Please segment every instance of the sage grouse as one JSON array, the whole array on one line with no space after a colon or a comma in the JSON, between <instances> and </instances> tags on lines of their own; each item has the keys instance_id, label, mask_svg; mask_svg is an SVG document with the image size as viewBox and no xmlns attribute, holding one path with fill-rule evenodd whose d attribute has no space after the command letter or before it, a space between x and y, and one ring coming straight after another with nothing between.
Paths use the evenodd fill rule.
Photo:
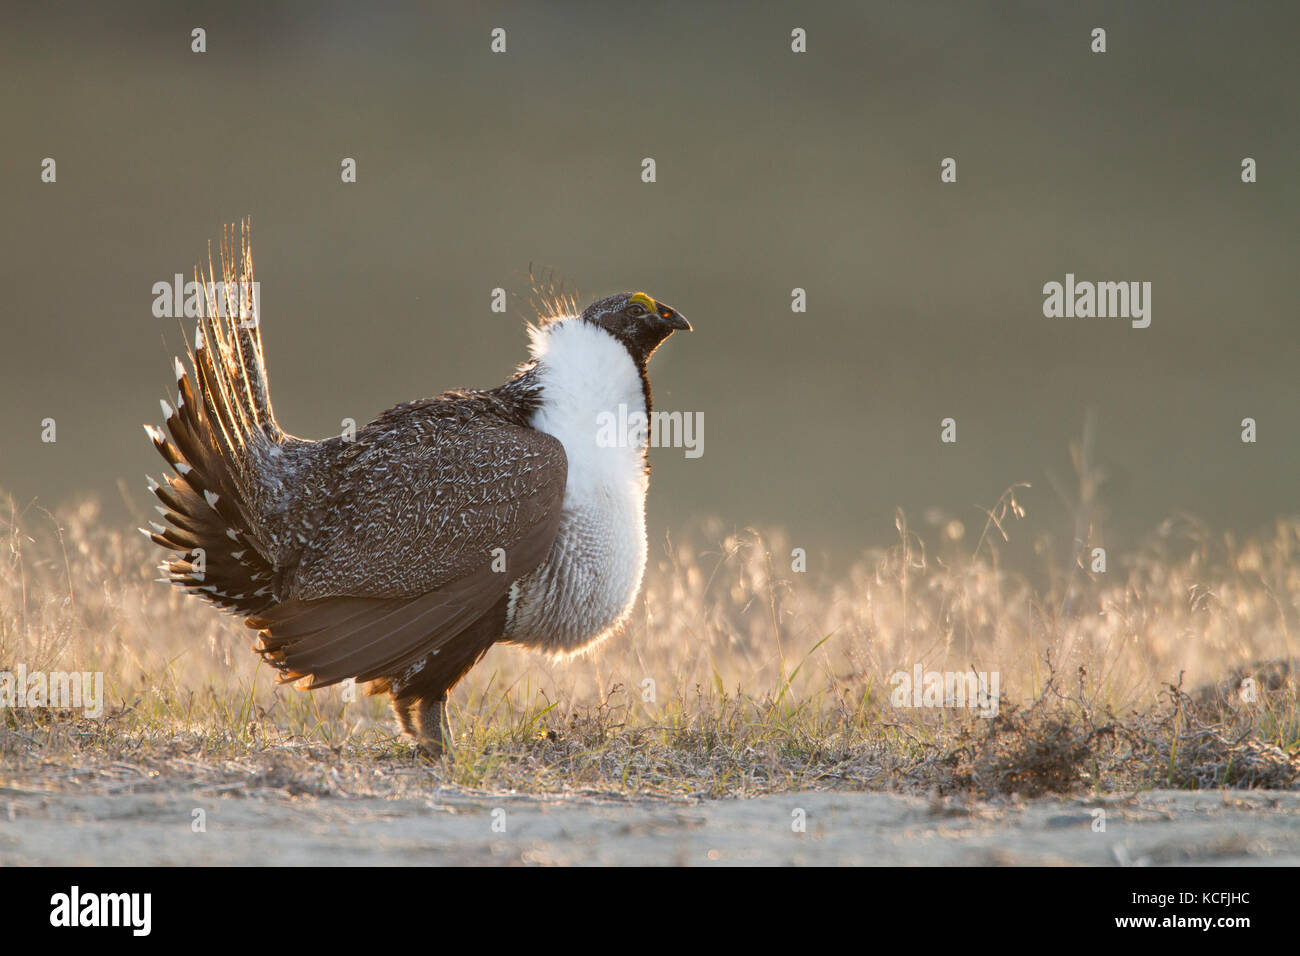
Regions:
<instances>
[{"instance_id":1,"label":"sage grouse","mask_svg":"<svg viewBox=\"0 0 1300 956\"><path fill-rule=\"evenodd\" d=\"M179 398L161 403L168 435L149 425L145 431L176 474L149 483L168 525L153 523L147 537L175 554L162 565L166 581L233 613L260 632L255 650L279 672L279 680L310 690L353 678L370 694L388 693L403 730L434 754L443 749L447 693L498 640L562 655L589 646L623 624L639 589L647 554L644 514L648 477L644 428L622 445L597 439L602 412L651 413L647 360L672 331L692 328L676 311L641 292L604 297L576 315L576 302L559 296L531 332L531 356L504 385L484 390L456 390L398 405L349 435L311 442L284 433L273 414L263 356L248 225L237 248L233 230L221 243L222 281L217 283L209 260L190 371L175 359Z\"/></svg>"}]
</instances>

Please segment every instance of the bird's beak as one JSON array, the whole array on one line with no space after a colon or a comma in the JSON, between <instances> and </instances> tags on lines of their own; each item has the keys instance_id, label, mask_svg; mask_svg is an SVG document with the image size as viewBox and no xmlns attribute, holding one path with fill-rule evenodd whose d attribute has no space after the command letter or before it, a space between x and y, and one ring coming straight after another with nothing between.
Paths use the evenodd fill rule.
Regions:
<instances>
[{"instance_id":1,"label":"bird's beak","mask_svg":"<svg viewBox=\"0 0 1300 956\"><path fill-rule=\"evenodd\" d=\"M658 314L664 328L670 331L693 331L692 327L688 321L673 309L664 305L660 304L658 308Z\"/></svg>"}]
</instances>

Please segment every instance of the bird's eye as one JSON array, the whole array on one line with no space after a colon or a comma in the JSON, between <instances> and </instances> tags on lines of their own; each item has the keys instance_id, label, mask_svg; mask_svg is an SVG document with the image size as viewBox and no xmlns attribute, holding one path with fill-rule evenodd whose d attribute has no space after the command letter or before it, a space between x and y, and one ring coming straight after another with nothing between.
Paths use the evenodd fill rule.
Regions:
<instances>
[{"instance_id":1,"label":"bird's eye","mask_svg":"<svg viewBox=\"0 0 1300 956\"><path fill-rule=\"evenodd\" d=\"M647 315L651 311L655 309L656 305L653 299L643 292L638 292L629 296L626 311L629 316L637 318Z\"/></svg>"}]
</instances>

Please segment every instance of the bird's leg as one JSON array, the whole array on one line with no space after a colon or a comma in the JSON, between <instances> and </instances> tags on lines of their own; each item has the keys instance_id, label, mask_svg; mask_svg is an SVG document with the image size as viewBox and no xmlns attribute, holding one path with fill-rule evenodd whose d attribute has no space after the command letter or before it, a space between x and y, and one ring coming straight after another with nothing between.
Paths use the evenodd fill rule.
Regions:
<instances>
[{"instance_id":1,"label":"bird's leg","mask_svg":"<svg viewBox=\"0 0 1300 956\"><path fill-rule=\"evenodd\" d=\"M416 702L411 698L400 698L393 696L391 700L393 709L403 733L414 738L418 736L412 713L413 706Z\"/></svg>"},{"instance_id":2,"label":"bird's leg","mask_svg":"<svg viewBox=\"0 0 1300 956\"><path fill-rule=\"evenodd\" d=\"M434 699L422 698L418 700L417 713L418 734L417 738L420 749L432 757L441 757L451 738L451 734L445 697Z\"/></svg>"}]
</instances>

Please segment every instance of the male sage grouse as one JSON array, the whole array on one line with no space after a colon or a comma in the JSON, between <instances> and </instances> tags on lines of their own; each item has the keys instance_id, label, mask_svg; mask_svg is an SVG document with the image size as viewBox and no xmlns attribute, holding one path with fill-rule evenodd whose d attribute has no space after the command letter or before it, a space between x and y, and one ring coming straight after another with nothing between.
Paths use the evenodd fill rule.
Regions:
<instances>
[{"instance_id":1,"label":"male sage grouse","mask_svg":"<svg viewBox=\"0 0 1300 956\"><path fill-rule=\"evenodd\" d=\"M245 619L260 635L255 648L287 681L309 690L353 678L370 693L388 693L403 730L434 754L443 748L447 693L497 641L563 654L587 647L623 624L639 589L647 554L644 514L648 477L644 429L622 446L599 438L602 412L651 413L646 361L672 331L692 328L676 311L641 292L604 297L577 315L573 299L555 298L550 313L530 328L531 356L504 385L484 390L456 390L398 405L350 435L312 442L286 434L273 416L262 349L247 224L237 250L233 231L221 244L222 281L216 282L210 261L189 373L177 358L178 402L161 402L168 433L146 425L150 439L176 473L149 483L168 525L153 524L146 536L175 555L161 566L171 583Z\"/></svg>"}]
</instances>

